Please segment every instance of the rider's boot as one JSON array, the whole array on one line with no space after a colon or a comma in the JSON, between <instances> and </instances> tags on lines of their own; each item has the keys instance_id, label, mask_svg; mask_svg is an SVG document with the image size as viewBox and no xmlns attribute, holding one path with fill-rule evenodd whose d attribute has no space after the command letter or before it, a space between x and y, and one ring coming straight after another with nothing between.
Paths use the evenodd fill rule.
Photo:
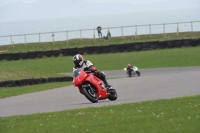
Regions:
<instances>
[{"instance_id":1,"label":"rider's boot","mask_svg":"<svg viewBox=\"0 0 200 133\"><path fill-rule=\"evenodd\" d=\"M113 88L111 87L113 86L109 85L106 87L108 92Z\"/></svg>"},{"instance_id":2,"label":"rider's boot","mask_svg":"<svg viewBox=\"0 0 200 133\"><path fill-rule=\"evenodd\" d=\"M112 86L108 84L106 80L104 79L103 81L108 92L110 89L112 89Z\"/></svg>"}]
</instances>

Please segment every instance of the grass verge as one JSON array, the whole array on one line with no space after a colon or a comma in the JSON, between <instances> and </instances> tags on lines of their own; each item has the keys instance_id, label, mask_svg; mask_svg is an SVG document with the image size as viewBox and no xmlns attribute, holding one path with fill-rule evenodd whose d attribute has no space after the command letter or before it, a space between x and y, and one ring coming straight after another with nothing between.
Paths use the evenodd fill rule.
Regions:
<instances>
[{"instance_id":1,"label":"grass verge","mask_svg":"<svg viewBox=\"0 0 200 133\"><path fill-rule=\"evenodd\" d=\"M6 45L4 45L0 46L0 51L9 52L7 53L14 52L22 52L33 51L38 50L36 51L43 50L48 50L64 48L82 47L87 46L96 46L114 44L122 44L132 42L139 42L156 41L171 40L178 39L182 39L199 38L200 36L200 32L181 32L177 35L176 33L158 34L146 35L130 36L116 37L112 37L112 38L107 40L103 39L89 39L85 38L81 40L82 39L73 39L66 41L60 41L50 42L32 43L24 44Z\"/></svg>"},{"instance_id":2,"label":"grass verge","mask_svg":"<svg viewBox=\"0 0 200 133\"><path fill-rule=\"evenodd\" d=\"M72 82L57 82L55 83L48 83L36 85L25 86L21 87L3 88L0 88L0 99L3 98L9 97L11 96L15 96L23 94L31 93L36 92L47 90L48 90L61 87L66 86L72 85Z\"/></svg>"},{"instance_id":3,"label":"grass verge","mask_svg":"<svg viewBox=\"0 0 200 133\"><path fill-rule=\"evenodd\" d=\"M72 110L55 112L49 113L42 113L30 115L25 115L5 117L0 117L0 129L1 133L37 133L35 132L44 133L53 133L57 132L62 133L62 132L73 133L100 133L104 132L117 133L131 133L135 132L140 133L145 133L149 132L156 133L198 133L200 130L200 113L200 95L195 96L185 97L180 98L156 100L125 104L108 106L100 107L93 107L81 109Z\"/></svg>"}]
</instances>

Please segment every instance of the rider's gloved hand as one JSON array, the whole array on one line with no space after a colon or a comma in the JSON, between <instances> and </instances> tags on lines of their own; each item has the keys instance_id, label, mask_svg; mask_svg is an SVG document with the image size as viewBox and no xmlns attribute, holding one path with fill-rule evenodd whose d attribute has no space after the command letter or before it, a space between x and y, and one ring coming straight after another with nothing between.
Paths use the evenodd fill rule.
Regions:
<instances>
[{"instance_id":1,"label":"rider's gloved hand","mask_svg":"<svg viewBox=\"0 0 200 133\"><path fill-rule=\"evenodd\" d=\"M89 68L88 71L95 72L95 69Z\"/></svg>"},{"instance_id":2,"label":"rider's gloved hand","mask_svg":"<svg viewBox=\"0 0 200 133\"><path fill-rule=\"evenodd\" d=\"M90 68L86 67L85 69L84 67L84 71L96 72L95 71L97 70Z\"/></svg>"},{"instance_id":3,"label":"rider's gloved hand","mask_svg":"<svg viewBox=\"0 0 200 133\"><path fill-rule=\"evenodd\" d=\"M85 70L83 71L88 71L89 68L87 67L83 69Z\"/></svg>"}]
</instances>

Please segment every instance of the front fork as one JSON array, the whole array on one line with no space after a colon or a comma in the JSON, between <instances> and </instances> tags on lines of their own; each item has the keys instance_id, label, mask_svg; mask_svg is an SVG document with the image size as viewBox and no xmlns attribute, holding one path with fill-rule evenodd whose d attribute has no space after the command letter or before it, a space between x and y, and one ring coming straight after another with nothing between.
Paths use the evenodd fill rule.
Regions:
<instances>
[{"instance_id":1,"label":"front fork","mask_svg":"<svg viewBox=\"0 0 200 133\"><path fill-rule=\"evenodd\" d=\"M84 95L82 91L83 88L89 88L90 89L92 93L96 93L95 92L94 88L93 90L90 84L83 84L83 86L82 84L80 88L82 89L79 89L81 94L83 94Z\"/></svg>"}]
</instances>

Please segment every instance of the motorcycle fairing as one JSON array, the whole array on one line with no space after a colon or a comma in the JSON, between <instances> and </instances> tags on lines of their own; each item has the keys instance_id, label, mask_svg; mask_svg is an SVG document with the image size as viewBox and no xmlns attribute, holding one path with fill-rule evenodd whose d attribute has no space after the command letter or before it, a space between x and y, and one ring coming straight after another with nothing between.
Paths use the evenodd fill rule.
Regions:
<instances>
[{"instance_id":1,"label":"motorcycle fairing","mask_svg":"<svg viewBox=\"0 0 200 133\"><path fill-rule=\"evenodd\" d=\"M88 82L90 84L94 86L97 92L97 93L99 100L105 99L107 98L109 94L106 90L104 83L102 80L95 76L91 73L86 73L86 72L82 70L76 73L79 73L75 76L77 77L74 77L73 84L76 86L78 86L80 93L81 91L83 86L80 85L85 85L84 83ZM87 86L87 85L84 87L89 87L91 86Z\"/></svg>"}]
</instances>

